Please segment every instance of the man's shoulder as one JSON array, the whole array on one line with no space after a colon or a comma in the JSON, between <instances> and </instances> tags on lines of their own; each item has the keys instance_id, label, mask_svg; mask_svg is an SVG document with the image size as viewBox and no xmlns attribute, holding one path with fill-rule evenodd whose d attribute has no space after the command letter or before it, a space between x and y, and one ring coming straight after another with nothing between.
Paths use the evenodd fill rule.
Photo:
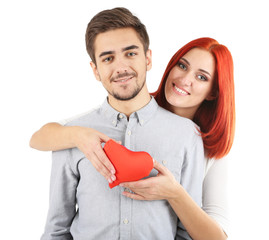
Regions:
<instances>
[{"instance_id":1,"label":"man's shoulder","mask_svg":"<svg viewBox=\"0 0 269 240\"><path fill-rule=\"evenodd\" d=\"M187 118L183 117L182 117L171 112L161 107L159 107L158 110L159 110L158 113L162 118L165 118L165 120L168 124L172 124L173 125L178 126L178 128L184 128L196 130L199 129L199 126L191 120Z\"/></svg>"},{"instance_id":2,"label":"man's shoulder","mask_svg":"<svg viewBox=\"0 0 269 240\"><path fill-rule=\"evenodd\" d=\"M69 120L65 125L68 126L83 126L88 127L89 123L90 122L98 117L100 113L101 106L98 106L94 108Z\"/></svg>"},{"instance_id":3,"label":"man's shoulder","mask_svg":"<svg viewBox=\"0 0 269 240\"><path fill-rule=\"evenodd\" d=\"M69 166L75 175L78 175L77 165L80 161L81 160L85 158L85 155L77 148L68 148L70 149L65 149L57 151L53 151L52 154L53 163L56 163L56 165L61 166Z\"/></svg>"}]
</instances>

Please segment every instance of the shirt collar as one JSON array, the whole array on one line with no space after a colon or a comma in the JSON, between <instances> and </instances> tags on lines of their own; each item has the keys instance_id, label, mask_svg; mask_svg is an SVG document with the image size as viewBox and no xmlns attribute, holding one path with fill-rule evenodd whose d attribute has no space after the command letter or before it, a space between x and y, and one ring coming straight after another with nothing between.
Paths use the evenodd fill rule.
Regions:
<instances>
[{"instance_id":1,"label":"shirt collar","mask_svg":"<svg viewBox=\"0 0 269 240\"><path fill-rule=\"evenodd\" d=\"M135 112L131 114L130 118L137 118L140 125L143 126L154 114L159 106L158 105L155 99L151 95L151 99L149 103L142 108ZM121 119L126 118L126 116L122 113L119 112L112 107L108 102L107 97L101 106L101 110L109 120L110 121L112 125L116 127L118 123Z\"/></svg>"}]
</instances>

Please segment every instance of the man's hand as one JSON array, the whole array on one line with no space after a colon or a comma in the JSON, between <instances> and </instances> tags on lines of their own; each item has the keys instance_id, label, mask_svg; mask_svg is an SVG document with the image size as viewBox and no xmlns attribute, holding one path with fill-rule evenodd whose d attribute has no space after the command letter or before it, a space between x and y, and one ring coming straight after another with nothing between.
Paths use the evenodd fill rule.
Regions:
<instances>
[{"instance_id":1,"label":"man's hand","mask_svg":"<svg viewBox=\"0 0 269 240\"><path fill-rule=\"evenodd\" d=\"M108 181L110 183L111 183L116 180L115 173L115 169L110 161L107 157L102 148L101 143L106 142L110 139L109 137L102 133L90 128L82 127L75 127L74 135L75 137L75 144L85 155L91 162L98 172L102 174Z\"/></svg>"},{"instance_id":2,"label":"man's hand","mask_svg":"<svg viewBox=\"0 0 269 240\"><path fill-rule=\"evenodd\" d=\"M150 178L133 182L128 182L120 184L120 186L128 188L135 193L131 193L126 191L122 192L124 196L137 200L158 200L165 199L169 200L177 197L177 191L181 186L176 180L172 173L165 167L158 162L154 160L154 168L159 172L156 177L150 177Z\"/></svg>"}]
</instances>

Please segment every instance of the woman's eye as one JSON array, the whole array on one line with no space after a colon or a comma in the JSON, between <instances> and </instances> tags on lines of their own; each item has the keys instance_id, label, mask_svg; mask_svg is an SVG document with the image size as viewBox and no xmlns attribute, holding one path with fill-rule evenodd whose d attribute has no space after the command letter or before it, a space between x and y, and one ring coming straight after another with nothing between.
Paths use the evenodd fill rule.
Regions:
<instances>
[{"instance_id":1,"label":"woman's eye","mask_svg":"<svg viewBox=\"0 0 269 240\"><path fill-rule=\"evenodd\" d=\"M206 77L202 75L198 75L198 79L202 80L203 81L207 81L207 78Z\"/></svg>"},{"instance_id":2,"label":"woman's eye","mask_svg":"<svg viewBox=\"0 0 269 240\"><path fill-rule=\"evenodd\" d=\"M181 69L186 70L187 68L183 63L179 62L178 65Z\"/></svg>"}]
</instances>

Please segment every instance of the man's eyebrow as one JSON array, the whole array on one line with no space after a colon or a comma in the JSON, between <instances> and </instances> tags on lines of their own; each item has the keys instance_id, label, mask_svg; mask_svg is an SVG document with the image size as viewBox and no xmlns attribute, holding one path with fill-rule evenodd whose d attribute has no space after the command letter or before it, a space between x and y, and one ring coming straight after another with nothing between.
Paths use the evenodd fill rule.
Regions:
<instances>
[{"instance_id":1,"label":"man's eyebrow","mask_svg":"<svg viewBox=\"0 0 269 240\"><path fill-rule=\"evenodd\" d=\"M132 49L136 49L140 48L136 45L132 45L124 48L122 48L122 52L127 51Z\"/></svg>"},{"instance_id":2,"label":"man's eyebrow","mask_svg":"<svg viewBox=\"0 0 269 240\"><path fill-rule=\"evenodd\" d=\"M106 52L102 52L99 56L100 57L107 55L113 54L116 52L114 51L104 51Z\"/></svg>"},{"instance_id":3,"label":"man's eyebrow","mask_svg":"<svg viewBox=\"0 0 269 240\"><path fill-rule=\"evenodd\" d=\"M136 45L132 45L122 48L122 52L127 51L132 49L136 49L140 48ZM102 52L99 56L99 58L103 56L108 55L115 54L115 51L106 51Z\"/></svg>"},{"instance_id":4,"label":"man's eyebrow","mask_svg":"<svg viewBox=\"0 0 269 240\"><path fill-rule=\"evenodd\" d=\"M198 70L207 74L211 77L211 74L205 70L201 69ZM185 63L186 61L186 65L187 63L190 67L190 63L184 58L181 58L181 61L182 59Z\"/></svg>"}]
</instances>

